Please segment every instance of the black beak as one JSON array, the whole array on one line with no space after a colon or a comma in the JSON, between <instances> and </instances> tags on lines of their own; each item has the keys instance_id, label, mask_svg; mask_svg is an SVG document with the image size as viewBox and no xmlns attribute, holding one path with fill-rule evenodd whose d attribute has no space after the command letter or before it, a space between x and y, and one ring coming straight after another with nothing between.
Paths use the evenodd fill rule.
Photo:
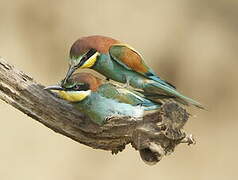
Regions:
<instances>
[{"instance_id":1,"label":"black beak","mask_svg":"<svg viewBox=\"0 0 238 180\"><path fill-rule=\"evenodd\" d=\"M75 71L83 65L88 58L88 57L86 54L80 61L77 65L70 65L65 78L62 82L62 85L65 84L70 77L74 72Z\"/></svg>"},{"instance_id":2,"label":"black beak","mask_svg":"<svg viewBox=\"0 0 238 180\"><path fill-rule=\"evenodd\" d=\"M65 89L58 85L52 85L54 86L49 86L44 88L44 90L65 90Z\"/></svg>"},{"instance_id":3,"label":"black beak","mask_svg":"<svg viewBox=\"0 0 238 180\"><path fill-rule=\"evenodd\" d=\"M63 86L74 72L76 69L74 66L69 66L69 68L65 77L63 81L62 80L62 84Z\"/></svg>"}]
</instances>

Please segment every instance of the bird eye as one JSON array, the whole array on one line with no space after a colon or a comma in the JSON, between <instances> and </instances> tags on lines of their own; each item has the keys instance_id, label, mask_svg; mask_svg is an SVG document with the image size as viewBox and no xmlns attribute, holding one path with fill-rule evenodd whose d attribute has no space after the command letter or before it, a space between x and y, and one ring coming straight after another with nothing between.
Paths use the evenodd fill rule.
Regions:
<instances>
[{"instance_id":1,"label":"bird eye","mask_svg":"<svg viewBox=\"0 0 238 180\"><path fill-rule=\"evenodd\" d=\"M76 90L80 90L81 89L81 85L78 84L74 86L73 89Z\"/></svg>"},{"instance_id":2,"label":"bird eye","mask_svg":"<svg viewBox=\"0 0 238 180\"><path fill-rule=\"evenodd\" d=\"M72 88L73 91L86 91L90 89L90 85L87 83L83 83L81 84L77 84L73 87Z\"/></svg>"}]
</instances>

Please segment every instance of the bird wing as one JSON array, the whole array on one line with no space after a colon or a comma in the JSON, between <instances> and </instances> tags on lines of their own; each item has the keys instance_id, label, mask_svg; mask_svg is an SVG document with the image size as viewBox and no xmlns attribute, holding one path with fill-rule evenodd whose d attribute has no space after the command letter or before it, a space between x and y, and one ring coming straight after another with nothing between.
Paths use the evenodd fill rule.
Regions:
<instances>
[{"instance_id":1,"label":"bird wing","mask_svg":"<svg viewBox=\"0 0 238 180\"><path fill-rule=\"evenodd\" d=\"M115 44L111 46L109 50L109 53L113 60L115 61L127 69L130 70L134 71L148 78L156 81L170 87L174 88L176 87L166 81L160 79L152 69L146 65L141 55L134 49L128 45L126 44Z\"/></svg>"},{"instance_id":2,"label":"bird wing","mask_svg":"<svg viewBox=\"0 0 238 180\"><path fill-rule=\"evenodd\" d=\"M126 69L135 71L145 76L148 76L145 74L150 73L155 74L152 70L152 69L147 66L143 60L141 55L134 49L128 45L126 44L115 44L110 47L109 52L110 56L118 63L126 68Z\"/></svg>"},{"instance_id":3,"label":"bird wing","mask_svg":"<svg viewBox=\"0 0 238 180\"><path fill-rule=\"evenodd\" d=\"M136 102L144 101L143 100L143 98L137 95L135 95L131 92L132 93L129 93L130 91L124 88L124 89L119 87L121 86L109 83L108 83L101 85L99 89L98 88L98 93L99 93L103 96L107 98L113 99L123 103L131 104L133 105L134 103L137 104Z\"/></svg>"},{"instance_id":4,"label":"bird wing","mask_svg":"<svg viewBox=\"0 0 238 180\"><path fill-rule=\"evenodd\" d=\"M113 99L119 102L123 103L130 104L133 106L139 105L140 104L146 106L153 106L157 104L153 102L147 99L146 99L144 95L131 89L123 88L121 86L114 84L108 83L100 86L99 90L98 88L98 93L102 96L106 97L107 98Z\"/></svg>"}]
</instances>

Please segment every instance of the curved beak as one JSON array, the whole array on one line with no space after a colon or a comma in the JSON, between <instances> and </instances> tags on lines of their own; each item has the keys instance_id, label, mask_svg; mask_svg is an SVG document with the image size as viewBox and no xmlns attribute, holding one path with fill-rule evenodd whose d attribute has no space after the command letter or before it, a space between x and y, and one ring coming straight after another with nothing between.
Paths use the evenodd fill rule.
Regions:
<instances>
[{"instance_id":1,"label":"curved beak","mask_svg":"<svg viewBox=\"0 0 238 180\"><path fill-rule=\"evenodd\" d=\"M65 89L58 85L52 85L54 86L49 86L44 88L44 90L62 90L60 91L64 90L65 90Z\"/></svg>"},{"instance_id":2,"label":"curved beak","mask_svg":"<svg viewBox=\"0 0 238 180\"><path fill-rule=\"evenodd\" d=\"M74 72L76 70L74 66L72 65L70 65L66 75L63 81L62 80L62 84L65 84L70 77Z\"/></svg>"}]
</instances>

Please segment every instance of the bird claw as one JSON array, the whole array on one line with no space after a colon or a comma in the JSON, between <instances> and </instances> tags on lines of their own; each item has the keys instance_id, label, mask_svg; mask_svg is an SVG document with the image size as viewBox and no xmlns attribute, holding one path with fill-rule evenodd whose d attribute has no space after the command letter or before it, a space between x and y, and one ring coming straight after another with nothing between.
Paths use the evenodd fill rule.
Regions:
<instances>
[{"instance_id":1,"label":"bird claw","mask_svg":"<svg viewBox=\"0 0 238 180\"><path fill-rule=\"evenodd\" d=\"M105 122L108 123L112 123L113 121L117 121L117 120L122 118L125 116L119 115L114 114L114 115L109 116L105 118Z\"/></svg>"},{"instance_id":2,"label":"bird claw","mask_svg":"<svg viewBox=\"0 0 238 180\"><path fill-rule=\"evenodd\" d=\"M128 78L125 74L125 78L126 82L124 85L121 86L124 88L129 88L130 86L130 78Z\"/></svg>"}]
</instances>

